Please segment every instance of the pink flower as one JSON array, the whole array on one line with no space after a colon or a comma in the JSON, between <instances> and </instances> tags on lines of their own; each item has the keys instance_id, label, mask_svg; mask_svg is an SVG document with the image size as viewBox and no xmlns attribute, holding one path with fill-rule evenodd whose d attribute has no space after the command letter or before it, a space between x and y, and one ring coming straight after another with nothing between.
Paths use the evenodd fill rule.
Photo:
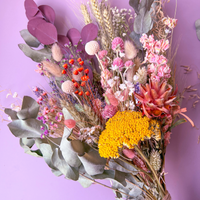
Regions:
<instances>
[{"instance_id":1,"label":"pink flower","mask_svg":"<svg viewBox=\"0 0 200 200\"><path fill-rule=\"evenodd\" d=\"M119 70L120 71L121 71L124 65L123 60L120 58L118 57L113 60L113 65L112 63L113 67L117 67Z\"/></svg>"},{"instance_id":2,"label":"pink flower","mask_svg":"<svg viewBox=\"0 0 200 200\"><path fill-rule=\"evenodd\" d=\"M112 44L112 50L117 51L123 52L124 50L124 41L121 39L123 38L117 37L113 39Z\"/></svg>"},{"instance_id":3,"label":"pink flower","mask_svg":"<svg viewBox=\"0 0 200 200\"><path fill-rule=\"evenodd\" d=\"M106 119L110 118L114 116L118 110L116 106L110 105L106 105L102 113L102 117L105 119Z\"/></svg>"},{"instance_id":4,"label":"pink flower","mask_svg":"<svg viewBox=\"0 0 200 200\"><path fill-rule=\"evenodd\" d=\"M124 65L125 65L125 67L129 68L133 66L135 64L133 62L129 60L130 61L126 61Z\"/></svg>"},{"instance_id":5,"label":"pink flower","mask_svg":"<svg viewBox=\"0 0 200 200\"><path fill-rule=\"evenodd\" d=\"M101 72L101 84L103 88L105 88L109 86L107 82L108 80L112 78L113 75L111 73L108 69L105 69L105 70Z\"/></svg>"},{"instance_id":6,"label":"pink flower","mask_svg":"<svg viewBox=\"0 0 200 200\"><path fill-rule=\"evenodd\" d=\"M170 145L170 137L171 139L170 135L171 137L171 132L169 131L165 133L164 136L164 144L166 147L169 143Z\"/></svg>"},{"instance_id":7,"label":"pink flower","mask_svg":"<svg viewBox=\"0 0 200 200\"><path fill-rule=\"evenodd\" d=\"M98 56L101 61L106 55L107 57L107 53L109 53L105 50L101 50L103 51L98 52Z\"/></svg>"}]
</instances>

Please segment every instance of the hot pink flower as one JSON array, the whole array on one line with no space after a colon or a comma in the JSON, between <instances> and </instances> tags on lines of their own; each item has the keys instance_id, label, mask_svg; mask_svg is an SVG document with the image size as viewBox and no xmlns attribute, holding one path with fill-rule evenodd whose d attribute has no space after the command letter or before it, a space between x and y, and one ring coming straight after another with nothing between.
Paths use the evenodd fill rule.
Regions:
<instances>
[{"instance_id":1,"label":"hot pink flower","mask_svg":"<svg viewBox=\"0 0 200 200\"><path fill-rule=\"evenodd\" d=\"M124 66L128 68L133 66L135 64L133 62L129 60L130 61L126 61L124 65L126 65Z\"/></svg>"},{"instance_id":2,"label":"hot pink flower","mask_svg":"<svg viewBox=\"0 0 200 200\"><path fill-rule=\"evenodd\" d=\"M118 110L116 106L110 105L106 105L102 113L102 117L105 119L111 118L112 117L116 114Z\"/></svg>"}]
</instances>

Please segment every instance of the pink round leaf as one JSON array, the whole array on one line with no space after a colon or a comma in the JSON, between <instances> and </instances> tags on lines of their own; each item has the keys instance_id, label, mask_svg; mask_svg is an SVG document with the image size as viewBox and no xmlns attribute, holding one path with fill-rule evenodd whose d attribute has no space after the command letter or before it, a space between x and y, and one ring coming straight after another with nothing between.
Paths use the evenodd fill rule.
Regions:
<instances>
[{"instance_id":1,"label":"pink round leaf","mask_svg":"<svg viewBox=\"0 0 200 200\"><path fill-rule=\"evenodd\" d=\"M56 42L57 42L57 31L56 27L53 24L46 22L42 23L41 23L36 27L35 34L36 37L42 44L47 45L52 44Z\"/></svg>"},{"instance_id":2,"label":"pink round leaf","mask_svg":"<svg viewBox=\"0 0 200 200\"><path fill-rule=\"evenodd\" d=\"M77 29L73 28L69 30L67 34L67 36L70 40L73 46L78 44L81 38L81 34L80 33Z\"/></svg>"},{"instance_id":3,"label":"pink round leaf","mask_svg":"<svg viewBox=\"0 0 200 200\"><path fill-rule=\"evenodd\" d=\"M25 0L24 5L27 15L31 16L35 16L37 14L38 10L37 4L32 0Z\"/></svg>"},{"instance_id":4,"label":"pink round leaf","mask_svg":"<svg viewBox=\"0 0 200 200\"><path fill-rule=\"evenodd\" d=\"M64 121L65 126L66 126L71 129L75 127L76 125L76 121L72 119L69 119Z\"/></svg>"},{"instance_id":5,"label":"pink round leaf","mask_svg":"<svg viewBox=\"0 0 200 200\"><path fill-rule=\"evenodd\" d=\"M42 5L38 7L39 9L40 10L47 21L53 24L55 20L55 12L50 6L46 5Z\"/></svg>"},{"instance_id":6,"label":"pink round leaf","mask_svg":"<svg viewBox=\"0 0 200 200\"><path fill-rule=\"evenodd\" d=\"M61 49L63 54L66 54L66 52L70 53L71 52L69 48L66 46L70 44L70 40L68 39L69 38L63 35L58 35L58 45L59 45Z\"/></svg>"},{"instance_id":7,"label":"pink round leaf","mask_svg":"<svg viewBox=\"0 0 200 200\"><path fill-rule=\"evenodd\" d=\"M85 44L88 42L89 42L95 39L98 35L98 28L95 24L91 23L83 27L82 32L81 30L81 35L82 43Z\"/></svg>"},{"instance_id":8,"label":"pink round leaf","mask_svg":"<svg viewBox=\"0 0 200 200\"><path fill-rule=\"evenodd\" d=\"M30 14L26 12L26 15L28 19L29 20L37 18L39 18L43 19L44 18L41 11L38 10L38 11L35 16L28 15Z\"/></svg>"},{"instance_id":9,"label":"pink round leaf","mask_svg":"<svg viewBox=\"0 0 200 200\"><path fill-rule=\"evenodd\" d=\"M41 18L35 18L31 19L28 23L27 28L30 33L34 36L36 37L36 27L40 24L45 22L45 20Z\"/></svg>"}]
</instances>

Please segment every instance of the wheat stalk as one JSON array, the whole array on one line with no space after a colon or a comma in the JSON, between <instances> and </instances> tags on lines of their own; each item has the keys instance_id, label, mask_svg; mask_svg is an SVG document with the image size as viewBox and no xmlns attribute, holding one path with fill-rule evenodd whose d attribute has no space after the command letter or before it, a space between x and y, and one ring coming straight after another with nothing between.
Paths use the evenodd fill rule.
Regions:
<instances>
[{"instance_id":1,"label":"wheat stalk","mask_svg":"<svg viewBox=\"0 0 200 200\"><path fill-rule=\"evenodd\" d=\"M92 110L92 108L85 104L84 104L83 108L84 108L85 113L92 124L97 124L95 125L99 124L99 119L95 112Z\"/></svg>"},{"instance_id":2,"label":"wheat stalk","mask_svg":"<svg viewBox=\"0 0 200 200\"><path fill-rule=\"evenodd\" d=\"M101 27L103 29L104 29L104 25L100 9L99 10L98 1L96 0L90 0L90 3L93 14L95 17L98 23Z\"/></svg>"},{"instance_id":3,"label":"wheat stalk","mask_svg":"<svg viewBox=\"0 0 200 200\"><path fill-rule=\"evenodd\" d=\"M83 14L84 20L86 25L90 23L92 23L92 21L89 13L86 5L85 4L81 4L80 9L81 7L82 16Z\"/></svg>"},{"instance_id":4,"label":"wheat stalk","mask_svg":"<svg viewBox=\"0 0 200 200\"><path fill-rule=\"evenodd\" d=\"M114 33L112 25L112 19L110 11L109 12L110 7L107 7L103 9L103 18L105 26L105 29L108 35L111 40L111 42L114 38Z\"/></svg>"}]
</instances>

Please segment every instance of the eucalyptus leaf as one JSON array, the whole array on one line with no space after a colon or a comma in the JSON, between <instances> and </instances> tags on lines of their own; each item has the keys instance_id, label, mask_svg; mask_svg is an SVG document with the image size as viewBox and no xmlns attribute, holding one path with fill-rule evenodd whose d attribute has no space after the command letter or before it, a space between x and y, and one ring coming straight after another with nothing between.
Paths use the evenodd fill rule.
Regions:
<instances>
[{"instance_id":1,"label":"eucalyptus leaf","mask_svg":"<svg viewBox=\"0 0 200 200\"><path fill-rule=\"evenodd\" d=\"M91 149L89 151L82 156L79 156L79 158L83 165L86 171L89 175L93 175L102 174L104 172L104 168L106 164L106 159L101 157L100 156L98 151Z\"/></svg>"},{"instance_id":2,"label":"eucalyptus leaf","mask_svg":"<svg viewBox=\"0 0 200 200\"><path fill-rule=\"evenodd\" d=\"M146 8L144 7L139 10L139 13L135 19L134 24L134 30L136 34L141 34L149 32L149 30L151 30L153 26L153 22L151 16L151 12L149 11L146 12Z\"/></svg>"},{"instance_id":3,"label":"eucalyptus leaf","mask_svg":"<svg viewBox=\"0 0 200 200\"><path fill-rule=\"evenodd\" d=\"M28 96L24 96L21 110L17 113L18 118L22 120L32 118L36 118L38 114L39 110L39 106L37 102L32 98Z\"/></svg>"},{"instance_id":4,"label":"eucalyptus leaf","mask_svg":"<svg viewBox=\"0 0 200 200\"><path fill-rule=\"evenodd\" d=\"M40 150L31 150L31 148L34 144L36 142L32 139L22 138L20 138L20 145L24 150L24 152L33 156L38 157L42 157L42 154Z\"/></svg>"},{"instance_id":5,"label":"eucalyptus leaf","mask_svg":"<svg viewBox=\"0 0 200 200\"><path fill-rule=\"evenodd\" d=\"M17 112L11 109L7 108L3 111L9 116L11 116L9 117L13 120L17 120L18 119Z\"/></svg>"},{"instance_id":6,"label":"eucalyptus leaf","mask_svg":"<svg viewBox=\"0 0 200 200\"><path fill-rule=\"evenodd\" d=\"M25 138L29 137L36 138L40 138L43 131L41 130L41 126L45 126L44 125L42 122L35 119L28 119L26 120L15 120L8 124L8 126L10 130L16 137L22 138L26 137Z\"/></svg>"},{"instance_id":7,"label":"eucalyptus leaf","mask_svg":"<svg viewBox=\"0 0 200 200\"><path fill-rule=\"evenodd\" d=\"M70 113L66 108L63 108L62 111L64 115L64 118L65 120L70 119L74 119Z\"/></svg>"},{"instance_id":8,"label":"eucalyptus leaf","mask_svg":"<svg viewBox=\"0 0 200 200\"><path fill-rule=\"evenodd\" d=\"M41 143L40 145L40 149L43 155L43 157L48 166L52 169L57 170L57 169L53 164L51 159L52 159L53 152L51 147L50 145L45 143Z\"/></svg>"},{"instance_id":9,"label":"eucalyptus leaf","mask_svg":"<svg viewBox=\"0 0 200 200\"><path fill-rule=\"evenodd\" d=\"M139 14L139 6L140 0L129 0L129 4L132 8L133 7L134 10L136 14Z\"/></svg>"},{"instance_id":10,"label":"eucalyptus leaf","mask_svg":"<svg viewBox=\"0 0 200 200\"><path fill-rule=\"evenodd\" d=\"M67 140L67 139L71 132L68 132L68 131L65 127L63 137L60 145L60 149L65 160L70 166L74 167L78 167L82 164L81 163L80 159L79 159L77 154L73 149L71 145L71 142Z\"/></svg>"},{"instance_id":11,"label":"eucalyptus leaf","mask_svg":"<svg viewBox=\"0 0 200 200\"><path fill-rule=\"evenodd\" d=\"M58 177L64 174L58 170L55 170L53 169L51 170L54 175Z\"/></svg>"},{"instance_id":12,"label":"eucalyptus leaf","mask_svg":"<svg viewBox=\"0 0 200 200\"><path fill-rule=\"evenodd\" d=\"M82 187L87 188L91 186L93 182L94 181L89 180L86 178L80 175L78 181L82 186Z\"/></svg>"},{"instance_id":13,"label":"eucalyptus leaf","mask_svg":"<svg viewBox=\"0 0 200 200\"><path fill-rule=\"evenodd\" d=\"M65 175L66 178L74 180L78 180L79 176L79 175L78 171L74 168L68 165L66 161L64 159L61 152L58 148L55 148L53 152L52 158L52 162L55 167L61 172Z\"/></svg>"},{"instance_id":14,"label":"eucalyptus leaf","mask_svg":"<svg viewBox=\"0 0 200 200\"><path fill-rule=\"evenodd\" d=\"M112 169L127 173L133 172L131 173L135 175L137 174L137 170L130 164L124 162L118 159L111 159L109 162L109 167Z\"/></svg>"},{"instance_id":15,"label":"eucalyptus leaf","mask_svg":"<svg viewBox=\"0 0 200 200\"><path fill-rule=\"evenodd\" d=\"M85 148L83 142L82 142L79 140L72 140L71 143L71 145L74 151L78 153L77 154L80 156L83 156L85 152Z\"/></svg>"},{"instance_id":16,"label":"eucalyptus leaf","mask_svg":"<svg viewBox=\"0 0 200 200\"><path fill-rule=\"evenodd\" d=\"M142 194L142 190L139 188L135 186L132 190L131 188L131 191L129 193L130 196L135 198L141 195Z\"/></svg>"},{"instance_id":17,"label":"eucalyptus leaf","mask_svg":"<svg viewBox=\"0 0 200 200\"><path fill-rule=\"evenodd\" d=\"M30 58L34 61L36 62L40 62L46 59L51 59L51 55L50 51L46 48L39 50L35 50L30 47L26 44L18 44L19 48L23 51L26 56Z\"/></svg>"},{"instance_id":18,"label":"eucalyptus leaf","mask_svg":"<svg viewBox=\"0 0 200 200\"><path fill-rule=\"evenodd\" d=\"M40 43L41 44L38 40L37 38L36 38L32 35L30 33L27 29L24 29L20 31L20 34L22 38L23 38L27 45L29 45L31 47L37 47L35 48L39 47Z\"/></svg>"},{"instance_id":19,"label":"eucalyptus leaf","mask_svg":"<svg viewBox=\"0 0 200 200\"><path fill-rule=\"evenodd\" d=\"M143 48L141 42L140 43L141 34L138 34L134 32L136 31L132 31L130 35L131 38L138 49L142 50Z\"/></svg>"},{"instance_id":20,"label":"eucalyptus leaf","mask_svg":"<svg viewBox=\"0 0 200 200\"><path fill-rule=\"evenodd\" d=\"M115 181L122 185L122 186L126 186L127 184L125 180L126 174L126 173L121 172L117 170L106 170L101 174L100 174L92 176L92 178L97 179L107 179L113 182L114 181Z\"/></svg>"},{"instance_id":21,"label":"eucalyptus leaf","mask_svg":"<svg viewBox=\"0 0 200 200\"><path fill-rule=\"evenodd\" d=\"M196 33L199 40L200 40L200 19L199 19L195 21Z\"/></svg>"}]
</instances>

